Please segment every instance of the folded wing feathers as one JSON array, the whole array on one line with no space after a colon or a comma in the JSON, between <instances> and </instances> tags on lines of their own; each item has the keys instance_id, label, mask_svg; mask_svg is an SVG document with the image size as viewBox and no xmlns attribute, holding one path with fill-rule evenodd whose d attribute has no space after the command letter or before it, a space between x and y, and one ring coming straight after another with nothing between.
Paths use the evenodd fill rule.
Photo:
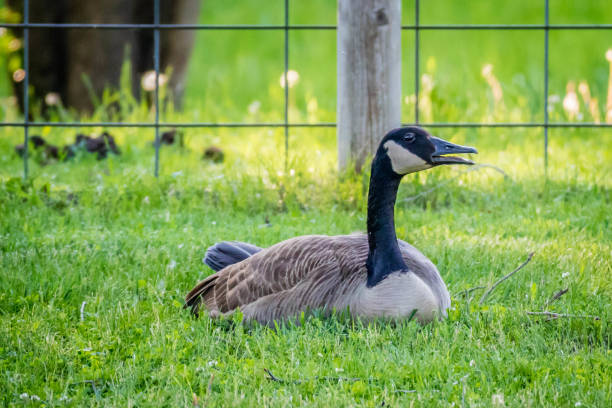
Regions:
<instances>
[{"instance_id":1,"label":"folded wing feathers","mask_svg":"<svg viewBox=\"0 0 612 408\"><path fill-rule=\"evenodd\" d=\"M187 296L185 307L191 307L193 313L197 315L201 302L212 314L225 313L240 307L246 318L268 323L275 319L281 319L310 308L343 309L350 304L357 287L366 280L365 263L368 251L367 237L362 234L344 236L304 236L291 239L255 253L241 262L230 265L199 283ZM448 298L448 292L435 267L423 254L405 242L400 241L400 248L407 264L413 272L427 283L441 299Z\"/></svg>"},{"instance_id":2,"label":"folded wing feathers","mask_svg":"<svg viewBox=\"0 0 612 408\"><path fill-rule=\"evenodd\" d=\"M217 272L228 266L239 262L262 250L263 249L254 245L242 242L230 241L224 241L215 244L208 248L203 261L210 267Z\"/></svg>"},{"instance_id":3,"label":"folded wing feathers","mask_svg":"<svg viewBox=\"0 0 612 408\"><path fill-rule=\"evenodd\" d=\"M343 252L339 246L350 246L355 243L338 241L338 237L318 236L303 236L285 241L256 253L241 262L229 266L202 281L188 294L186 307L191 307L193 312L197 312L202 299L207 309L224 313L239 307L243 307L271 295L291 291L285 294L284 307L289 307L288 302L297 306L307 299L309 304L328 299L332 291L337 288L339 282L334 279L342 276L336 253Z\"/></svg>"}]
</instances>

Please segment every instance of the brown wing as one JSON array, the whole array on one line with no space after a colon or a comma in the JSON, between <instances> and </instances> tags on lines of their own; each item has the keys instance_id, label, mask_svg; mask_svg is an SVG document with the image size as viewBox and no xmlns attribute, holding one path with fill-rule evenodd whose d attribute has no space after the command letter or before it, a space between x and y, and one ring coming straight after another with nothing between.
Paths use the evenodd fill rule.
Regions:
<instances>
[{"instance_id":1,"label":"brown wing","mask_svg":"<svg viewBox=\"0 0 612 408\"><path fill-rule=\"evenodd\" d=\"M348 283L353 282L358 275L365 277L365 260L367 256L367 239L364 234L343 236L303 236L287 240L261 251L239 263L227 267L203 280L187 295L185 307L191 307L193 313L197 314L202 302L210 312L226 313L238 307L242 308L257 301L261 307L276 308L276 315L291 315L293 309L300 310L303 306L314 307L334 303L332 298L348 288Z\"/></svg>"}]
</instances>

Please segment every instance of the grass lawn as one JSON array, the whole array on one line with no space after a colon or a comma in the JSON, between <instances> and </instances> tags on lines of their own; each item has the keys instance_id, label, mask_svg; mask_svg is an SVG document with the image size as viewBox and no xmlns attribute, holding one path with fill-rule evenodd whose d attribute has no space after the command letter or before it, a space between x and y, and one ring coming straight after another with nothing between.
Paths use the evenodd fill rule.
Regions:
<instances>
[{"instance_id":1,"label":"grass lawn","mask_svg":"<svg viewBox=\"0 0 612 408\"><path fill-rule=\"evenodd\" d=\"M300 326L286 325L274 329L192 317L182 307L184 296L196 282L212 272L202 262L206 247L218 241L234 239L266 246L300 234L345 234L364 230L368 175L336 172L335 129L293 129L289 141L288 170L284 166L282 129L185 129L186 147L162 147L160 179L154 179L150 129L112 129L123 153L103 161L80 155L72 161L43 165L35 154L30 161L31 179L22 182L22 163L12 150L23 138L21 129L0 128L0 406L107 406L489 406L612 407L612 129L551 129L547 178L544 169L541 129L439 129L434 133L453 142L478 147L477 161L499 168L439 168L406 177L399 190L396 217L398 237L415 245L439 267L454 302L448 319L422 327L416 323L363 325L341 318L308 318ZM542 44L523 33L460 33L449 39L450 32L424 33L423 71L433 79L433 88L424 90L423 119L439 121L542 121ZM282 89L277 85L282 68L282 33L201 33L191 65L185 112L165 111L164 119L172 121L276 121L282 119ZM294 121L335 121L335 33L293 33L292 58L301 80L292 91L291 114ZM567 81L586 79L603 115L609 69L603 55L612 43L602 32L551 32L551 93L563 98ZM422 5L423 23L539 23L543 7L524 0L500 6L481 0L471 10L448 0L433 0ZM206 1L201 21L224 23L282 23L282 2L252 2L230 7L224 2ZM609 22L611 10L604 1L579 2L552 0L551 18L559 23ZM107 94L100 108L85 120L151 120L150 107L132 100L121 90ZM306 11L304 2L292 1L295 23L334 24L335 2L318 0ZM404 121L411 120L411 33L405 32ZM531 262L495 290L482 306L478 304L485 289L465 290L490 285L522 263L530 252L536 252ZM55 144L71 142L78 129L41 128L36 131ZM489 62L504 92L502 103L496 102L481 69ZM222 165L200 160L203 147L213 144L225 149L226 159ZM558 102L551 105L551 121L571 120ZM554 319L526 314L543 310L580 316ZM2 101L2 120L18 117L15 108ZM51 119L79 119L73 111L58 109ZM591 121L593 113L580 101L578 120ZM119 100L117 117L108 114L106 106ZM412 21L410 2L404 2L404 21ZM567 59L567 49L579 50L579 58ZM562 289L568 292L549 304L551 297Z\"/></svg>"},{"instance_id":2,"label":"grass lawn","mask_svg":"<svg viewBox=\"0 0 612 408\"><path fill-rule=\"evenodd\" d=\"M508 172L508 178L489 168L464 173L465 169L436 169L404 180L396 210L399 237L415 244L437 264L452 293L453 307L446 321L421 327L417 324L363 326L339 319L308 319L303 326L271 329L192 318L182 308L183 296L194 283L211 272L201 261L206 247L221 239L238 239L264 246L304 233L344 234L364 229L366 175L336 176L332 166L307 154L291 161L292 172L281 174L282 164L274 163L275 151L261 153L260 163L247 165L230 155L228 165L202 164L196 151L163 150L166 166L183 167L183 172L153 180L140 150L101 162L87 159L36 169L38 177L24 185L19 178L5 178L0 186L0 365L0 393L3 405L26 403L21 394L36 395L49 405L191 405L195 394L201 404L249 406L260 405L375 406L467 404L487 406L502 397L508 406L607 406L612 402L611 328L611 240L610 135L560 134L553 140L549 181L542 179L541 152L526 153L524 148L535 135L510 132L505 139L475 134L483 162L494 163ZM478 304L482 289L467 299L459 293L468 288L489 285L521 263L530 251L536 251L531 263L497 288L482 308ZM524 313L543 310L601 317L548 320ZM549 306L545 303L558 289L570 291ZM287 382L267 380L265 369ZM458 135L453 140L471 142L471 137ZM8 165L20 166L15 158Z\"/></svg>"}]
</instances>

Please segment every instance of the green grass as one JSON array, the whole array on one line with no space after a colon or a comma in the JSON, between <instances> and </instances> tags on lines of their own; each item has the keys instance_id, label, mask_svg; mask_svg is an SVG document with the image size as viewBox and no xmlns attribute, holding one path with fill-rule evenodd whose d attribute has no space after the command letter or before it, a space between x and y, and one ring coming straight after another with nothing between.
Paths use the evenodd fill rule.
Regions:
<instances>
[{"instance_id":1,"label":"green grass","mask_svg":"<svg viewBox=\"0 0 612 408\"><path fill-rule=\"evenodd\" d=\"M344 234L364 229L366 175L336 176L332 167L305 154L290 163L295 175L277 174L283 164L270 163L277 152L261 153L260 161L246 163L230 154L228 165L203 164L195 152L163 149L165 165L185 171L154 180L143 160L145 148L105 162L84 160L38 168L32 183L6 177L0 186L1 235L0 286L0 393L4 405L21 404L20 394L37 395L49 405L189 405L194 395L211 405L312 405L317 406L396 405L490 405L494 394L503 394L507 406L608 406L612 400L611 339L612 295L610 254L612 250L610 171L611 139L595 135L553 135L549 181L542 179L540 150L524 151L532 134L504 136L497 130L489 135L458 135L454 140L477 143L485 162L498 164L510 174L508 179L488 168L462 174L465 169L438 169L405 178L396 212L399 237L417 245L439 268L454 297L449 319L422 328L416 324L363 326L340 319L308 319L303 326L271 329L193 319L181 308L184 295L197 280L211 273L201 262L206 246L222 239L238 239L265 246L304 233ZM478 307L479 291L470 302L457 294L466 288L490 284L522 262L530 250L536 253L532 262L497 289L483 307ZM564 313L598 315L602 320L563 319L547 322L524 313L544 309ZM547 308L546 300L563 287L570 292ZM266 380L265 368L288 383ZM359 381L336 380L338 376L355 378Z\"/></svg>"},{"instance_id":2,"label":"green grass","mask_svg":"<svg viewBox=\"0 0 612 408\"><path fill-rule=\"evenodd\" d=\"M186 129L186 148L162 147L160 180L154 179L151 129L112 129L124 154L101 161L84 156L69 162L43 165L35 154L29 162L31 179L22 182L23 163L12 150L23 138L20 128L0 130L0 405L95 406L193 406L195 394L201 406L473 406L491 406L502 397L506 406L567 406L604 407L612 406L612 129L551 129L547 178L544 168L542 131L535 129L437 129L441 138L478 147L477 161L502 168L507 177L493 169L439 168L404 178L396 210L397 235L418 247L438 266L454 300L447 320L422 327L415 323L362 325L341 318L308 318L301 326L249 327L229 321L194 320L182 307L184 295L199 280L212 272L201 262L207 245L230 238L265 246L302 234L344 234L364 230L368 174L337 174L334 129L292 129L289 141L288 172L284 167L284 133L277 129ZM542 120L542 33L423 33L423 69L434 78L435 87L423 96L431 101L431 120L485 121ZM271 32L244 33L202 32L190 68L185 112L164 111L164 119L172 121L274 121L282 119L282 89L277 85L282 68L282 34ZM292 68L300 72L300 81L292 91L292 121L335 121L335 33L292 33ZM551 92L562 96L568 80L587 79L603 113L608 71L603 54L612 44L601 32L552 32ZM446 0L422 1L423 23L541 23L543 5L527 1L498 4L479 0L473 8ZM282 24L282 2L205 2L201 22ZM133 101L124 89L106 94L90 118L62 109L51 111L51 120L152 120L148 105ZM604 1L575 2L551 0L552 23L608 22L612 16ZM334 24L335 1L291 2L294 23ZM478 305L482 289L467 299L459 293L475 286L488 286L520 264L532 250L536 255L527 266L497 288L482 307ZM503 105L496 105L480 72L484 63L491 63L504 91ZM104 129L41 129L35 130L55 144L70 143L77 131L100 132ZM403 94L412 93L410 32L405 32ZM201 161L202 148L214 143L227 152L223 165ZM525 314L540 310L601 317L547 320ZM3 121L20 118L13 105L2 102ZM551 112L552 121L569 120L558 103ZM547 299L565 287L569 292L547 307ZM404 2L404 21L413 21L411 2ZM404 120L411 120L411 101L404 105ZM261 110L249 114L248 105L260 100ZM285 382L268 380L265 368ZM577 57L568 59L566 49L574 47ZM116 100L118 112L107 112ZM592 119L582 105L585 122Z\"/></svg>"}]
</instances>

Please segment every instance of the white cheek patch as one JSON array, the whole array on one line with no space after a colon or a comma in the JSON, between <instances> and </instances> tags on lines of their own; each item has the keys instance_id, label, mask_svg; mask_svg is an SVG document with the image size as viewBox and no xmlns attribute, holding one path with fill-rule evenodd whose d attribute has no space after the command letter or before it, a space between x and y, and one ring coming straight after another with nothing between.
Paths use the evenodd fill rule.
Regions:
<instances>
[{"instance_id":1,"label":"white cheek patch","mask_svg":"<svg viewBox=\"0 0 612 408\"><path fill-rule=\"evenodd\" d=\"M394 141L387 141L384 145L387 151L387 154L390 158L393 171L398 174L402 175L427 169L431 167L431 165L418 156L412 153Z\"/></svg>"}]
</instances>

